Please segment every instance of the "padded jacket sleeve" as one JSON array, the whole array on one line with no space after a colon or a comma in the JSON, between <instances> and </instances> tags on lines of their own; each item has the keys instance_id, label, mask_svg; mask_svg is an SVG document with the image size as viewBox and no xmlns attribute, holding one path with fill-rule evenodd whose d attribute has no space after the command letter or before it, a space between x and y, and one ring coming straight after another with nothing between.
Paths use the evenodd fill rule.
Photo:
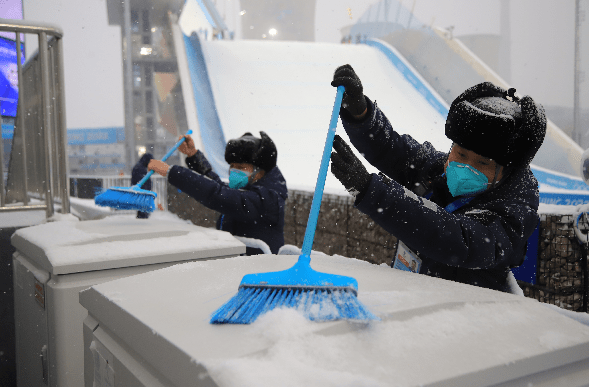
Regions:
<instances>
[{"instance_id":1,"label":"padded jacket sleeve","mask_svg":"<svg viewBox=\"0 0 589 387\"><path fill-rule=\"evenodd\" d=\"M213 171L209 175L214 174L213 178L199 174L181 166L173 165L168 174L168 181L175 186L207 207L224 214L230 214L234 219L242 221L254 221L262 217L273 216L278 217L278 211L273 207L277 207L278 193L261 185L255 184L251 186L249 190L233 189L219 179Z\"/></svg>"}]
</instances>

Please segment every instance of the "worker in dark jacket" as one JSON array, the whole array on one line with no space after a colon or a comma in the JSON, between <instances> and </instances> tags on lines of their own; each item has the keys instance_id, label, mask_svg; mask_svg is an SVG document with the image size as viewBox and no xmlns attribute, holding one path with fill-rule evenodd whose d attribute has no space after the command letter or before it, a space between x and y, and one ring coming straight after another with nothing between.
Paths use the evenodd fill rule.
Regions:
<instances>
[{"instance_id":1,"label":"worker in dark jacket","mask_svg":"<svg viewBox=\"0 0 589 387\"><path fill-rule=\"evenodd\" d=\"M505 90L487 82L476 85L462 93L452 104L447 118L445 134L454 142L449 153L437 151L429 142L418 143L412 137L396 133L382 111L365 95L359 78L350 65L344 65L335 70L332 86L344 85L346 89L340 115L351 142L367 161L380 170L381 174L369 174L339 135L335 140L331 171L355 197L355 206L400 240L392 267L501 291L509 291L509 270L523 264L528 240L539 222L537 211L539 203L538 184L528 166L544 140L546 129L546 120L543 108L528 96L520 99L514 95L516 89Z\"/></svg>"},{"instance_id":2,"label":"worker in dark jacket","mask_svg":"<svg viewBox=\"0 0 589 387\"><path fill-rule=\"evenodd\" d=\"M137 184L147 173L147 166L149 162L153 157L152 155L148 154L144 154L134 167L133 167L131 175L131 185L133 186ZM148 219L150 215L150 212L137 211L136 218L141 219ZM152 190L152 182L150 177L140 188L146 190Z\"/></svg>"},{"instance_id":3,"label":"worker in dark jacket","mask_svg":"<svg viewBox=\"0 0 589 387\"><path fill-rule=\"evenodd\" d=\"M209 208L221 213L217 223L217 229L227 231L236 236L258 239L266 243L275 255L284 244L284 208L288 193L285 179L276 165L277 157L277 150L274 143L266 133L262 131L260 139L249 133L228 142L225 151L225 160L230 164L229 183L224 183L214 171L203 153L197 150L191 137L186 135L186 140L178 150L187 155L186 162L188 168L175 165L171 167L162 161L154 159L150 160L147 168L167 177L168 182ZM262 253L260 249L247 247L247 255Z\"/></svg>"}]
</instances>

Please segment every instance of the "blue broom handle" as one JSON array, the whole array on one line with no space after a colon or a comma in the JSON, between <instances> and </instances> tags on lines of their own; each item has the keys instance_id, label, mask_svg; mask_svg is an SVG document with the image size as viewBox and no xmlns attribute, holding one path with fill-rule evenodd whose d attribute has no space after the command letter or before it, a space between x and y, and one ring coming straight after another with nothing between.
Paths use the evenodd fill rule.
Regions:
<instances>
[{"instance_id":1,"label":"blue broom handle","mask_svg":"<svg viewBox=\"0 0 589 387\"><path fill-rule=\"evenodd\" d=\"M310 256L320 209L324 187L334 139L339 116L340 109L345 89L344 86L338 86L336 96L326 140L318 176L313 198L310 212L303 243L302 248L302 256Z\"/></svg>"},{"instance_id":2,"label":"blue broom handle","mask_svg":"<svg viewBox=\"0 0 589 387\"><path fill-rule=\"evenodd\" d=\"M164 161L168 159L178 148L185 140L185 137L184 137L178 141L164 156L160 161ZM139 181L136 185L136 186L140 187L153 175L154 171L150 170L144 177L144 178ZM192 134L192 130L190 130L185 134L189 135Z\"/></svg>"}]
</instances>

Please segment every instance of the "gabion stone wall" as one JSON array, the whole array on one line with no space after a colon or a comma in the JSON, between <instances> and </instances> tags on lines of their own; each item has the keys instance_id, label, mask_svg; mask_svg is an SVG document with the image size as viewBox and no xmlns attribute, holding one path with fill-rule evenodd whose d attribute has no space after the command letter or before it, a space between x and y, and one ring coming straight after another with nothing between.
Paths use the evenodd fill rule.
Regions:
<instances>
[{"instance_id":1,"label":"gabion stone wall","mask_svg":"<svg viewBox=\"0 0 589 387\"><path fill-rule=\"evenodd\" d=\"M395 251L397 242L396 238L377 225L368 217L353 207L353 199L349 196L341 196L324 194L318 219L313 246L313 250L320 251L330 255L336 254L368 261L377 264L386 263L390 265ZM286 201L284 235L286 244L302 247L312 201L313 193L309 192L291 190ZM183 219L191 220L195 225L206 227L215 227L216 221L220 214L207 208L184 193L178 191L175 187L168 185L168 210Z\"/></svg>"},{"instance_id":2,"label":"gabion stone wall","mask_svg":"<svg viewBox=\"0 0 589 387\"><path fill-rule=\"evenodd\" d=\"M216 226L216 222L219 216L218 212L209 209L168 183L167 187L168 211L178 215L181 219L190 220L193 224L204 227L210 227L214 228Z\"/></svg>"},{"instance_id":3,"label":"gabion stone wall","mask_svg":"<svg viewBox=\"0 0 589 387\"><path fill-rule=\"evenodd\" d=\"M390 265L394 255L397 243L397 239L379 226L366 215L362 213L353 206L353 198L349 196L343 196L324 194L322 201L313 245L313 249L331 255L335 254L365 260L369 262L378 264L385 263ZM285 220L285 243L301 247L303 242L307 223L311 207L313 194L305 191L289 191L289 197L286 203Z\"/></svg>"},{"instance_id":4,"label":"gabion stone wall","mask_svg":"<svg viewBox=\"0 0 589 387\"><path fill-rule=\"evenodd\" d=\"M582 312L583 300L583 252L573 229L574 215L557 215L541 214L541 220L539 238L537 272L537 285L519 282L525 296L534 298L541 302L553 304L565 309Z\"/></svg>"}]
</instances>

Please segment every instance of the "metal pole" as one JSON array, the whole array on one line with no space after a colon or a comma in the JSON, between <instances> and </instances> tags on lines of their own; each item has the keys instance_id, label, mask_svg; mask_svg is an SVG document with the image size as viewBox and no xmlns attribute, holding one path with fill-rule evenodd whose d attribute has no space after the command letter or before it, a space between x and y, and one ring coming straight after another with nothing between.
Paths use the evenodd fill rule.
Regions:
<instances>
[{"instance_id":1,"label":"metal pole","mask_svg":"<svg viewBox=\"0 0 589 387\"><path fill-rule=\"evenodd\" d=\"M575 32L574 51L575 49L574 58L574 117L573 140L582 147L584 146L581 142L581 136L580 103L580 87L581 79L580 56L580 0L575 0Z\"/></svg>"},{"instance_id":2,"label":"metal pole","mask_svg":"<svg viewBox=\"0 0 589 387\"><path fill-rule=\"evenodd\" d=\"M65 96L63 50L63 42L61 38L56 38L57 57L56 60L57 64L56 69L57 86L58 88L57 92L59 100L55 100L58 110L58 123L55 129L58 134L58 160L60 168L61 189L62 213L65 214L70 213L69 177L69 172L67 160L67 133L65 107Z\"/></svg>"},{"instance_id":3,"label":"metal pole","mask_svg":"<svg viewBox=\"0 0 589 387\"><path fill-rule=\"evenodd\" d=\"M124 91L125 99L124 103L125 109L125 139L127 154L127 172L130 172L136 162L135 137L133 95L133 73L132 50L131 23L131 9L130 0L123 0L124 14L124 20L123 24L124 34L124 39L123 43L124 53L123 67Z\"/></svg>"},{"instance_id":4,"label":"metal pole","mask_svg":"<svg viewBox=\"0 0 589 387\"><path fill-rule=\"evenodd\" d=\"M45 153L45 200L47 207L46 214L47 218L53 216L54 212L53 199L51 183L52 176L51 173L52 170L51 165L52 158L50 157L51 151L51 108L49 74L47 35L44 31L39 34L39 53L41 65L42 105L42 110L43 134Z\"/></svg>"},{"instance_id":5,"label":"metal pole","mask_svg":"<svg viewBox=\"0 0 589 387\"><path fill-rule=\"evenodd\" d=\"M23 108L23 91L24 87L21 58L22 54L21 48L20 33L16 31L16 40L15 38L17 53L17 61L18 91L17 114L14 133L20 133L22 141L22 147L21 152L23 167L22 175L23 183L23 190L24 194L23 201L24 206L28 206L29 202L28 195L27 149L26 142L27 139L24 122L25 118Z\"/></svg>"}]
</instances>

